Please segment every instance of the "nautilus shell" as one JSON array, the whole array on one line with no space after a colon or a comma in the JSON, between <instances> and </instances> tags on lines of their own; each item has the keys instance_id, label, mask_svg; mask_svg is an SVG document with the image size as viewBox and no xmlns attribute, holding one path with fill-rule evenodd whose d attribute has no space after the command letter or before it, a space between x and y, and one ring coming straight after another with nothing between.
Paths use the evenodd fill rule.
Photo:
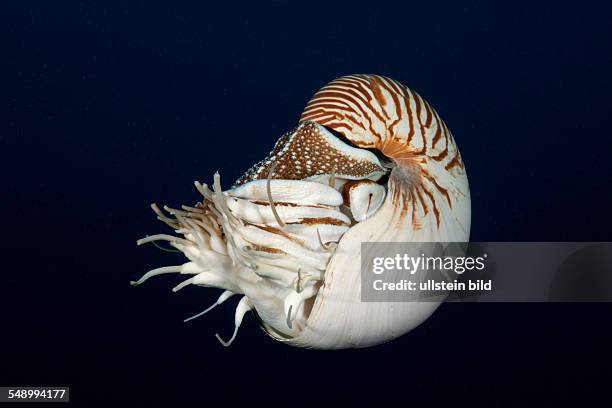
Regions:
<instances>
[{"instance_id":1,"label":"nautilus shell","mask_svg":"<svg viewBox=\"0 0 612 408\"><path fill-rule=\"evenodd\" d=\"M222 190L219 174L215 174L212 189L196 182L202 200L193 206L163 211L152 205L159 218L174 229L175 235L155 235L142 239L138 244L165 239L188 258L183 265L159 268L146 273L135 285L161 273L179 273L191 276L176 287L175 291L190 284L224 290L214 305L192 317L198 317L236 294L242 296L235 311L235 331L229 342L218 339L227 346L233 341L246 312L253 311L265 331L275 339L296 346L325 349L365 347L386 342L411 330L432 314L439 304L435 302L361 302L360 255L361 242L467 242L470 229L470 194L464 165L451 133L433 108L418 94L395 80L377 75L350 75L335 79L319 90L307 104L295 128L281 136L268 157L253 166L227 190Z\"/></svg>"}]
</instances>

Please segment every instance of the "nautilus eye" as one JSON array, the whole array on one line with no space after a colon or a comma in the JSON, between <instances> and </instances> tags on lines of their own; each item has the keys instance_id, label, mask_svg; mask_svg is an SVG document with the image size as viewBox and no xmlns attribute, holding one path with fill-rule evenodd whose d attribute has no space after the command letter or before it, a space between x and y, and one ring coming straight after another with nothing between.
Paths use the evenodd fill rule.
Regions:
<instances>
[{"instance_id":1,"label":"nautilus eye","mask_svg":"<svg viewBox=\"0 0 612 408\"><path fill-rule=\"evenodd\" d=\"M343 195L344 203L349 206L354 220L359 222L364 220L374 214L383 203L386 193L385 187L369 180L359 180L355 181L348 181L343 186Z\"/></svg>"},{"instance_id":2,"label":"nautilus eye","mask_svg":"<svg viewBox=\"0 0 612 408\"><path fill-rule=\"evenodd\" d=\"M201 316L237 294L241 296L235 311L233 336L227 342L216 336L226 346L235 339L243 318L248 311L253 311L266 332L275 339L296 346L329 349L370 346L388 341L413 329L433 313L439 302L361 302L360 255L361 242L466 242L470 237L470 196L465 168L453 137L434 109L417 94L395 80L375 75L351 75L335 79L316 93L307 105L296 127L279 138L267 158L254 165L227 190L222 191L220 174L214 175L212 188L195 182L201 197L195 205L162 211L156 205L152 206L159 219L175 230L173 234L152 235L137 242L142 243L165 240L185 255L188 261L181 265L158 268L148 272L133 284L139 284L156 275L170 273L189 275L174 291L191 284L220 289L221 293L213 305L186 320Z\"/></svg>"}]
</instances>

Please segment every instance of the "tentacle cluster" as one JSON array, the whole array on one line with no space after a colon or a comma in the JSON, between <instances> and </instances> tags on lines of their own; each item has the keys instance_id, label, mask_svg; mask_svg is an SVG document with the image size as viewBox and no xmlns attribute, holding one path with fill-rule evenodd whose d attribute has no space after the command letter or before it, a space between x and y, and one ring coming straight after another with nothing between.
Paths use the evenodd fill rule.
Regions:
<instances>
[{"instance_id":1,"label":"tentacle cluster","mask_svg":"<svg viewBox=\"0 0 612 408\"><path fill-rule=\"evenodd\" d=\"M341 194L331 187L315 182L291 180L257 180L225 192L221 190L220 175L215 173L212 190L196 181L195 185L203 199L194 206L183 206L179 209L164 207L165 212L152 205L158 219L170 226L178 236L165 234L151 235L136 242L140 245L148 242L167 241L190 260L186 264L153 269L131 284L138 285L155 276L168 273L178 273L192 276L173 288L175 292L191 284L218 288L225 290L215 303L203 311L184 320L189 321L203 315L236 294L244 295L236 308L234 333L228 342L218 339L225 345L231 344L246 312L257 306L260 312L277 315L272 321L278 323L271 328L288 335L304 324L307 316L305 302L315 296L324 278L324 272L337 242L350 227L352 220L340 211L339 207L343 202Z\"/></svg>"}]
</instances>

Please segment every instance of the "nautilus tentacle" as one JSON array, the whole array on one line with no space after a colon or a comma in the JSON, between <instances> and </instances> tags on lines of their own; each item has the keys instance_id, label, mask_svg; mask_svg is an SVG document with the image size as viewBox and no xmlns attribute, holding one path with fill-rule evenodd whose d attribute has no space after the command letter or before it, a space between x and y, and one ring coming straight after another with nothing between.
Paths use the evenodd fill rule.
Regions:
<instances>
[{"instance_id":1,"label":"nautilus tentacle","mask_svg":"<svg viewBox=\"0 0 612 408\"><path fill-rule=\"evenodd\" d=\"M206 185L195 183L202 199L194 206L166 210L167 214L152 206L159 219L174 229L178 236L161 234L141 239L138 244L165 239L190 260L183 265L153 269L133 284L139 284L153 276L166 273L180 273L192 276L177 286L175 291L191 284L222 289L223 293L211 307L187 320L200 316L235 294L243 295L235 313L235 328L231 339L223 344L228 345L235 339L244 315L250 310L256 313L265 331L276 339L298 346L327 349L370 346L391 340L414 328L429 316L439 305L434 302L361 302L360 255L362 242L463 242L469 240L470 218L470 195L464 165L452 135L435 110L415 92L394 80L376 75L349 75L332 81L315 94L302 113L299 124L280 138L267 158L253 166L226 191L222 190L219 174L215 174L212 191Z\"/></svg>"},{"instance_id":2,"label":"nautilus tentacle","mask_svg":"<svg viewBox=\"0 0 612 408\"><path fill-rule=\"evenodd\" d=\"M323 246L323 242L337 242L350 227L351 219L338 209L342 202L342 195L333 188L316 182L297 180L271 180L270 184L279 216L284 220L285 228L278 227L267 198L267 180L257 180L224 192L220 190L220 180L217 174L212 192L204 185L196 183L204 199L194 207L184 207L182 211L168 208L170 217L159 212L159 217L185 238L160 235L139 240L139 244L159 239L166 239L189 258L190 262L180 266L160 268L149 272L132 284L140 284L155 275L163 273L179 273L195 275L175 287L175 291L191 284L219 288L225 290L215 305L223 302L233 294L244 294L247 298L238 309L236 331L245 312L255 307L261 316L265 316L270 328L284 335L291 335L305 323L305 302L315 295L332 253Z\"/></svg>"}]
</instances>

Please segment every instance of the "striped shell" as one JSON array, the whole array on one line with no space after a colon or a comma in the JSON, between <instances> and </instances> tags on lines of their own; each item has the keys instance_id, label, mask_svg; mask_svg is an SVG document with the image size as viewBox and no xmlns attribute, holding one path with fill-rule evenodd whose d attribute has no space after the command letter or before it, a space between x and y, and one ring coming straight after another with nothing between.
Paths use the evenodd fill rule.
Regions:
<instances>
[{"instance_id":1,"label":"striped shell","mask_svg":"<svg viewBox=\"0 0 612 408\"><path fill-rule=\"evenodd\" d=\"M376 75L350 75L335 79L319 90L307 104L299 121L313 121L336 131L361 148L376 149L396 163L399 168L395 173L395 182L404 182L402 188L394 190L394 200L401 203L404 212L410 213L412 229L421 229L432 223L439 228L443 222L442 211L453 213L453 205L460 206L455 221L465 233L457 237L466 240L469 235L469 209L470 201L468 184L463 161L451 133L436 111L417 93L393 79Z\"/></svg>"},{"instance_id":2,"label":"striped shell","mask_svg":"<svg viewBox=\"0 0 612 408\"><path fill-rule=\"evenodd\" d=\"M335 79L319 90L307 104L300 118L300 122L315 122L340 134L355 146L366 149L376 150L394 163L387 185L388 190L385 201L373 216L354 226L343 235L326 270L326 284L319 290L306 326L298 336L284 341L297 346L323 348L340 348L365 347L386 342L411 330L432 314L440 303L433 302L381 302L365 303L361 301L360 257L354 255L361 252L361 242L468 242L471 214L469 188L464 165L452 135L435 110L419 95L395 80L377 75L350 75Z\"/></svg>"}]
</instances>

